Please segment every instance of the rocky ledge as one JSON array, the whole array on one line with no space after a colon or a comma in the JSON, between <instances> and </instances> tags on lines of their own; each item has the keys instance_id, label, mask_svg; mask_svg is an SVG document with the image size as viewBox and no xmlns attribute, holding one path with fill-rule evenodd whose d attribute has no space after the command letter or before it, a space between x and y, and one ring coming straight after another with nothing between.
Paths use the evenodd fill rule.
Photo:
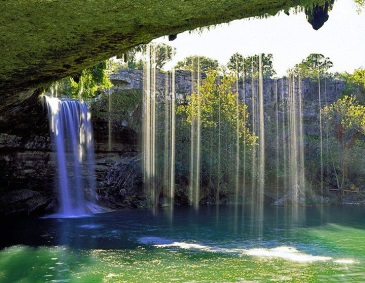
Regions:
<instances>
[{"instance_id":1,"label":"rocky ledge","mask_svg":"<svg viewBox=\"0 0 365 283\"><path fill-rule=\"evenodd\" d=\"M316 3L323 5L334 0L279 0L275 1L265 0L242 1L238 0L185 0L179 1L163 0L157 1L135 0L126 0L82 1L78 0L52 1L47 0L31 1L8 0L2 2L2 11L0 21L0 95L3 99L1 104L5 104L12 99L24 99L18 94L32 93L32 89L80 71L110 57L123 54L127 49L142 43L148 43L153 39L161 36L175 34L200 27L228 22L237 19L260 16L273 15L283 10L302 5L310 12L315 11Z\"/></svg>"}]
</instances>

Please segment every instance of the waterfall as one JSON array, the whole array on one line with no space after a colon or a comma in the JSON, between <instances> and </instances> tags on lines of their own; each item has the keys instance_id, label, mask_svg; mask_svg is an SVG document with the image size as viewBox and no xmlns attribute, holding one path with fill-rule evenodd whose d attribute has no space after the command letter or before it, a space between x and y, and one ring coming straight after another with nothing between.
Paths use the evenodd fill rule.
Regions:
<instances>
[{"instance_id":1,"label":"waterfall","mask_svg":"<svg viewBox=\"0 0 365 283\"><path fill-rule=\"evenodd\" d=\"M264 98L262 58L262 53L258 57L258 61L254 62L252 59L252 83L251 81L252 89L252 129L254 134L258 135L258 145L253 146L252 151L252 174L251 201L256 204L260 206L262 205L264 200L265 178L265 127ZM253 66L257 66L256 70Z\"/></svg>"},{"instance_id":2,"label":"waterfall","mask_svg":"<svg viewBox=\"0 0 365 283\"><path fill-rule=\"evenodd\" d=\"M287 114L286 107L286 102L287 100L285 96L284 85L284 79L282 79L281 82L281 98L282 104L281 102L282 108L282 153L283 151L282 166L284 179L282 183L285 190L286 189L288 188L288 184L287 177L288 176L287 171L287 152L288 144L287 135L286 122L287 118L286 112Z\"/></svg>"},{"instance_id":3,"label":"waterfall","mask_svg":"<svg viewBox=\"0 0 365 283\"><path fill-rule=\"evenodd\" d=\"M59 206L60 204L58 215L62 217L75 217L85 215L89 212L87 200L90 200L94 194L95 189L93 137L90 116L86 103L75 100L58 98L45 96L45 100L47 104L50 127L56 153L58 178Z\"/></svg>"},{"instance_id":4,"label":"waterfall","mask_svg":"<svg viewBox=\"0 0 365 283\"><path fill-rule=\"evenodd\" d=\"M255 79L254 65L254 61L252 58L251 66L252 70L251 77L251 104L252 128L252 132L256 135L258 131L257 130L257 105L256 100L257 100L255 88L256 88ZM257 144L252 147L252 160L251 181L251 201L252 203L256 203L257 176Z\"/></svg>"},{"instance_id":5,"label":"waterfall","mask_svg":"<svg viewBox=\"0 0 365 283\"><path fill-rule=\"evenodd\" d=\"M146 54L144 70L144 77L143 122L143 168L145 191L154 206L158 201L156 195L156 119L156 68L155 59L156 61L155 53L152 45L147 45L146 49Z\"/></svg>"},{"instance_id":6,"label":"waterfall","mask_svg":"<svg viewBox=\"0 0 365 283\"><path fill-rule=\"evenodd\" d=\"M240 174L240 137L239 132L240 134L240 129L239 118L240 120L239 111L239 102L240 104L239 95L239 89L238 85L239 81L239 74L237 70L236 87L236 137L236 162L235 183L235 204L238 204L240 184L239 180ZM238 71L237 63L236 61L236 68Z\"/></svg>"},{"instance_id":7,"label":"waterfall","mask_svg":"<svg viewBox=\"0 0 365 283\"><path fill-rule=\"evenodd\" d=\"M324 195L324 188L323 181L324 183L323 177L324 173L323 168L323 134L322 119L321 108L322 110L321 87L321 81L319 67L318 70L318 94L319 114L319 129L320 131L319 136L320 140L319 144L320 148L320 190L322 195Z\"/></svg>"},{"instance_id":8,"label":"waterfall","mask_svg":"<svg viewBox=\"0 0 365 283\"><path fill-rule=\"evenodd\" d=\"M108 151L111 152L112 150L112 93L111 89L108 89Z\"/></svg>"},{"instance_id":9,"label":"waterfall","mask_svg":"<svg viewBox=\"0 0 365 283\"><path fill-rule=\"evenodd\" d=\"M196 92L198 98L197 101L197 113L192 117L191 126L191 130L190 134L191 138L190 159L190 203L197 209L199 205L200 197L201 173L201 122L200 87L200 61L198 56L196 64L196 69L193 61L193 66L191 76L191 85L192 87L191 92L194 93ZM195 75L195 68L196 70L196 78Z\"/></svg>"},{"instance_id":10,"label":"waterfall","mask_svg":"<svg viewBox=\"0 0 365 283\"><path fill-rule=\"evenodd\" d=\"M157 48L154 44L148 44L144 53L143 88L143 111L142 116L143 124L142 128L143 176L145 193L149 199L152 206L160 205L163 206L173 206L175 193L175 125L176 121L175 112L176 101L175 84L175 73L174 69L165 72L165 76L160 76L158 65L159 56ZM164 88L158 87L164 80Z\"/></svg>"},{"instance_id":11,"label":"waterfall","mask_svg":"<svg viewBox=\"0 0 365 283\"><path fill-rule=\"evenodd\" d=\"M288 180L289 190L292 195L292 201L293 205L301 204L303 199L305 186L304 165L304 142L303 125L301 80L300 77L296 78L292 74L289 79L288 105L287 109L288 113L288 144L289 148L288 152L289 176Z\"/></svg>"},{"instance_id":12,"label":"waterfall","mask_svg":"<svg viewBox=\"0 0 365 283\"><path fill-rule=\"evenodd\" d=\"M264 115L264 111L263 80L262 57L262 53L259 56L259 144L258 167L258 199L259 203L263 203L264 196L265 178L265 128Z\"/></svg>"},{"instance_id":13,"label":"waterfall","mask_svg":"<svg viewBox=\"0 0 365 283\"><path fill-rule=\"evenodd\" d=\"M246 148L246 142L244 142L243 147L243 171L242 176L243 174L242 187L242 204L245 200L246 196L246 154L247 153ZM246 97L245 72L244 66L243 65L242 76L242 100L245 105L246 105ZM246 125L246 112L245 115L243 117L243 124ZM244 141L246 141L246 131L244 131L243 138Z\"/></svg>"},{"instance_id":14,"label":"waterfall","mask_svg":"<svg viewBox=\"0 0 365 283\"><path fill-rule=\"evenodd\" d=\"M174 203L175 187L175 122L175 107L176 103L175 99L175 70L173 69L170 71L165 72L165 94L163 106L164 106L164 148L163 152L164 158L163 167L164 165L163 187L164 205L168 205L172 207Z\"/></svg>"},{"instance_id":15,"label":"waterfall","mask_svg":"<svg viewBox=\"0 0 365 283\"><path fill-rule=\"evenodd\" d=\"M279 80L275 79L274 91L275 101L275 122L276 130L275 128L276 140L276 147L275 145L276 153L276 160L275 164L276 168L276 179L277 177L276 186L276 197L278 200L279 196L279 185L280 165L280 151L279 124L279 107L278 88L278 81Z\"/></svg>"}]
</instances>

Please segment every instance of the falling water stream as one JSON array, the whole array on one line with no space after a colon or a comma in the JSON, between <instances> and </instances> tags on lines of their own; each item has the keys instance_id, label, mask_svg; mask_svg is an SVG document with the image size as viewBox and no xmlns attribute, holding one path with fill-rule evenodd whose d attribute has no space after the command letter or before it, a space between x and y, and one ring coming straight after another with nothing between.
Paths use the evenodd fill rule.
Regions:
<instances>
[{"instance_id":1,"label":"falling water stream","mask_svg":"<svg viewBox=\"0 0 365 283\"><path fill-rule=\"evenodd\" d=\"M251 104L249 109L252 132L258 136L257 144L251 148L251 169L246 173L246 144L241 150L240 139L239 126L239 103L246 100L246 87L244 75L242 86L242 99L239 94L239 78L237 73L236 88L236 132L228 138L223 132L221 117L221 97L219 92L216 127L217 134L202 137L200 87L201 89L201 74L199 56L193 63L191 74L191 93L196 95L197 99L191 101L195 110L191 117L190 132L190 149L189 182L188 196L191 205L197 209L201 200L202 170L202 144L209 148L211 156L207 164L207 171L210 176L210 185L214 191L214 202L220 204L223 177L231 183L231 188L234 192L234 203L245 202L246 197L256 205L257 213L261 214L265 198L266 162L265 131L271 126L276 146L275 153L276 174L275 187L270 188L277 197L284 193L290 198L290 202L295 206L304 201L305 182L304 163L304 146L302 90L301 77L292 75L286 79L274 80L270 88L264 86L263 57L260 55L252 59L251 90ZM146 192L153 205L173 205L175 196L175 110L176 105L175 74L173 70L161 74L156 67L156 52L153 45L149 45L146 52L144 75L143 140L144 157L143 162L144 181ZM275 105L273 121L267 125L264 121L272 119L266 116L265 107L268 99L272 99ZM222 173L222 158L228 158L234 162L231 172ZM246 196L246 185L251 186L251 193ZM251 175L250 182L246 181L246 175L249 171ZM216 142L217 147L213 148L213 138ZM163 89L159 88L163 80ZM231 145L228 139L232 139Z\"/></svg>"},{"instance_id":2,"label":"falling water stream","mask_svg":"<svg viewBox=\"0 0 365 283\"><path fill-rule=\"evenodd\" d=\"M151 44L146 47L143 76L144 77L143 106L143 135L142 139L143 149L143 167L144 185L145 191L149 198L153 207L159 204L165 206L173 206L175 194L175 125L176 121L175 114L176 99L175 86L175 73L174 69L165 72L163 79L157 67L157 56L154 44ZM157 87L162 79L164 88L162 91Z\"/></svg>"},{"instance_id":3,"label":"falling water stream","mask_svg":"<svg viewBox=\"0 0 365 283\"><path fill-rule=\"evenodd\" d=\"M258 115L259 119L259 130L258 128L259 133L258 137L259 137L258 143L259 143L258 166L258 197L257 199L259 204L263 204L264 197L265 179L265 130L264 107L264 100L263 79L262 58L262 54L260 54L259 57L259 111Z\"/></svg>"},{"instance_id":4,"label":"falling water stream","mask_svg":"<svg viewBox=\"0 0 365 283\"><path fill-rule=\"evenodd\" d=\"M156 153L156 73L155 54L153 46L147 45L145 60L144 75L144 80L143 117L143 167L145 190L153 205L156 203Z\"/></svg>"},{"instance_id":5,"label":"falling water stream","mask_svg":"<svg viewBox=\"0 0 365 283\"><path fill-rule=\"evenodd\" d=\"M93 135L90 117L86 103L75 100L58 98L45 96L48 109L49 120L52 137L55 147L57 163L59 202L60 209L56 216L63 217L75 217L85 215L91 211L86 200L85 193L87 193L89 202L93 197L95 188Z\"/></svg>"},{"instance_id":6,"label":"falling water stream","mask_svg":"<svg viewBox=\"0 0 365 283\"><path fill-rule=\"evenodd\" d=\"M197 112L192 115L191 127L190 134L191 143L190 158L190 191L189 196L191 205L192 205L197 209L199 205L200 198L201 176L201 112L200 89L201 80L200 67L200 61L198 56L197 60L193 62L193 65L191 73L191 86L192 84L191 92L192 94L196 93L197 97L196 101L197 105L195 105Z\"/></svg>"}]
</instances>

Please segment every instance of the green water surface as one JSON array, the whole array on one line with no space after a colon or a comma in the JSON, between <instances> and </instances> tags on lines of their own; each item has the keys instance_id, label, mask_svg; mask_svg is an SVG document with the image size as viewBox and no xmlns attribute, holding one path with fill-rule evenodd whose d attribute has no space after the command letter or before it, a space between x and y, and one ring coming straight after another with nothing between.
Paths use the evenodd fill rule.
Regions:
<instances>
[{"instance_id":1,"label":"green water surface","mask_svg":"<svg viewBox=\"0 0 365 283\"><path fill-rule=\"evenodd\" d=\"M187 208L178 208L173 212L167 209L158 211L140 210L103 214L92 217L73 219L35 219L4 221L2 248L0 252L0 282L144 282L342 282L365 282L365 223L364 219L365 207L355 207L301 208L298 212L283 208L265 208L263 214L256 214L254 210L240 207L223 207L217 208L207 207L197 211Z\"/></svg>"}]
</instances>

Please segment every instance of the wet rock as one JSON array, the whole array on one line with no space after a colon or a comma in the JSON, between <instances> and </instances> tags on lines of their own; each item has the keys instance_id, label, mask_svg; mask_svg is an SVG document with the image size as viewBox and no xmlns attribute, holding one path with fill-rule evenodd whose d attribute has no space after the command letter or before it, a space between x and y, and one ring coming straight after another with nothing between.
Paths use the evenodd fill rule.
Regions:
<instances>
[{"instance_id":1,"label":"wet rock","mask_svg":"<svg viewBox=\"0 0 365 283\"><path fill-rule=\"evenodd\" d=\"M305 12L307 16L307 21L312 25L313 29L317 30L321 28L328 19L329 17L328 13L331 8L332 8L334 1L335 0L329 0L331 1L326 1L325 3L320 5L316 5L313 7L305 9Z\"/></svg>"},{"instance_id":2,"label":"wet rock","mask_svg":"<svg viewBox=\"0 0 365 283\"><path fill-rule=\"evenodd\" d=\"M47 194L43 194L39 192L27 189L23 189L19 190L13 191L6 193L2 193L0 196L0 205L1 203L0 214L3 215L31 215L38 214L42 213L44 209L50 205L55 198L51 195Z\"/></svg>"}]
</instances>

